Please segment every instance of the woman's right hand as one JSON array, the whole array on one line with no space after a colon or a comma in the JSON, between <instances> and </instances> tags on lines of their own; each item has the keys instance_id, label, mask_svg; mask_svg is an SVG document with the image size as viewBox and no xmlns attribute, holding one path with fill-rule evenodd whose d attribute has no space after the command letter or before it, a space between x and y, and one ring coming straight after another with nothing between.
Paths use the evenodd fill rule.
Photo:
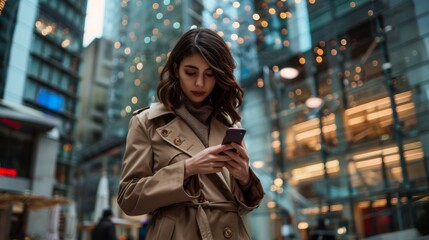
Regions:
<instances>
[{"instance_id":1,"label":"woman's right hand","mask_svg":"<svg viewBox=\"0 0 429 240\"><path fill-rule=\"evenodd\" d=\"M226 161L230 161L231 159L227 154L220 154L226 150L233 149L228 145L216 145L207 148L198 153L192 157L185 160L185 179L193 175L200 174L206 174L220 172L225 165L226 165Z\"/></svg>"}]
</instances>

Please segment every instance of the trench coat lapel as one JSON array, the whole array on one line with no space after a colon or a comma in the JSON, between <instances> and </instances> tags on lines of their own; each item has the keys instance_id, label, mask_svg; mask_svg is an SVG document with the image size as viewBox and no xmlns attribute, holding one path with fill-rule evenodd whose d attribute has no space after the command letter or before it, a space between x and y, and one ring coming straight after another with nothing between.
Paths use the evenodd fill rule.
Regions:
<instances>
[{"instance_id":1,"label":"trench coat lapel","mask_svg":"<svg viewBox=\"0 0 429 240\"><path fill-rule=\"evenodd\" d=\"M187 124L179 118L177 117L165 125L158 128L156 130L161 137L167 142L176 148L182 151L190 156L193 156L204 149L206 148L204 146L197 136Z\"/></svg>"},{"instance_id":2,"label":"trench coat lapel","mask_svg":"<svg viewBox=\"0 0 429 240\"><path fill-rule=\"evenodd\" d=\"M189 126L183 121L177 117L168 123L156 129L157 132L162 139L176 148L182 151L190 156L192 156L199 152L205 148L199 139ZM166 108L164 104L158 103L151 103L150 107L148 119L152 120L159 117L163 115L172 114L177 115L170 109Z\"/></svg>"}]
</instances>

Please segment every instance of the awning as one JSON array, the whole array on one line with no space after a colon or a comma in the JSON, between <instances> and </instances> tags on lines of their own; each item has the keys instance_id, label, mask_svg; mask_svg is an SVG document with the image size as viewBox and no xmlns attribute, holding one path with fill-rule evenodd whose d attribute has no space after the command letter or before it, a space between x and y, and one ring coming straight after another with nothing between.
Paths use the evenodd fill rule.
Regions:
<instances>
[{"instance_id":1,"label":"awning","mask_svg":"<svg viewBox=\"0 0 429 240\"><path fill-rule=\"evenodd\" d=\"M48 131L57 126L60 126L61 121L57 118L53 117L31 108L21 105L13 103L0 99L0 119L4 124L8 124L8 120L12 127L18 124L19 128L26 129L33 129L41 131ZM14 125L14 121L18 123Z\"/></svg>"},{"instance_id":2,"label":"awning","mask_svg":"<svg viewBox=\"0 0 429 240\"><path fill-rule=\"evenodd\" d=\"M48 208L53 207L58 204L68 204L69 200L61 196L52 196L54 197L36 195L32 194L18 193L13 193L7 192L9 193L0 193L0 208L8 208L12 204L23 204L25 209L31 211L38 210L44 208Z\"/></svg>"}]
</instances>

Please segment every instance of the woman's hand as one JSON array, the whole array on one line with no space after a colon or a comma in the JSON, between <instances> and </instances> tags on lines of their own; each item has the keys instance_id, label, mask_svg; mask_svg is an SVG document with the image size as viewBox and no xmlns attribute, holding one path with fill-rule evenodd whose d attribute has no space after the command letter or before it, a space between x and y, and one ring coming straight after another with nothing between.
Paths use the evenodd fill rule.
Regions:
<instances>
[{"instance_id":1,"label":"woman's hand","mask_svg":"<svg viewBox=\"0 0 429 240\"><path fill-rule=\"evenodd\" d=\"M193 175L198 174L206 174L220 172L227 162L231 160L230 156L221 153L233 148L228 145L217 145L215 146L209 147L203 150L195 155L191 158L185 160L185 179Z\"/></svg>"},{"instance_id":2,"label":"woman's hand","mask_svg":"<svg viewBox=\"0 0 429 240\"><path fill-rule=\"evenodd\" d=\"M229 161L227 161L225 166L233 177L238 180L241 185L245 185L249 182L250 178L249 165L249 156L245 148L241 145L234 143L229 144L237 151L229 150L225 151L225 154L229 156L232 159Z\"/></svg>"}]
</instances>

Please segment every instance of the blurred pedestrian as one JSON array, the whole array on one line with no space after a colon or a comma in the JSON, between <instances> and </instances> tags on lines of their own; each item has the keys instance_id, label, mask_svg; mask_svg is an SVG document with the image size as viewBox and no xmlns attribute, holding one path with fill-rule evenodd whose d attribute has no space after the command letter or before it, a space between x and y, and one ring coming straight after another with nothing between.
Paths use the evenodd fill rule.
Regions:
<instances>
[{"instance_id":1,"label":"blurred pedestrian","mask_svg":"<svg viewBox=\"0 0 429 240\"><path fill-rule=\"evenodd\" d=\"M116 233L115 225L112 221L113 213L110 209L104 209L103 212L102 216L99 221L96 225L91 234L92 240L117 240Z\"/></svg>"},{"instance_id":2,"label":"blurred pedestrian","mask_svg":"<svg viewBox=\"0 0 429 240\"><path fill-rule=\"evenodd\" d=\"M321 218L319 219L316 227L311 234L311 240L336 240L336 237L334 231L327 227L325 221L326 220Z\"/></svg>"},{"instance_id":3,"label":"blurred pedestrian","mask_svg":"<svg viewBox=\"0 0 429 240\"><path fill-rule=\"evenodd\" d=\"M141 225L139 229L139 238L137 239L141 240L145 240L146 238L146 237L150 222L150 214L147 214L148 217L142 221L141 220Z\"/></svg>"},{"instance_id":4,"label":"blurred pedestrian","mask_svg":"<svg viewBox=\"0 0 429 240\"><path fill-rule=\"evenodd\" d=\"M415 226L421 236L425 236L429 235L429 203L425 203L419 210L417 217L417 218L415 221Z\"/></svg>"},{"instance_id":5,"label":"blurred pedestrian","mask_svg":"<svg viewBox=\"0 0 429 240\"><path fill-rule=\"evenodd\" d=\"M235 64L228 46L216 32L203 28L196 28L188 31L181 37L171 52L161 73L157 93L160 102L135 112L130 122L122 168L118 197L119 206L127 215L140 215L153 212L146 239L211 239L250 239L241 216L257 208L264 195L260 181L250 168L249 157L244 143L220 144L228 127L239 127L241 118L237 110L242 102L244 91L238 84L234 75Z\"/></svg>"}]
</instances>

